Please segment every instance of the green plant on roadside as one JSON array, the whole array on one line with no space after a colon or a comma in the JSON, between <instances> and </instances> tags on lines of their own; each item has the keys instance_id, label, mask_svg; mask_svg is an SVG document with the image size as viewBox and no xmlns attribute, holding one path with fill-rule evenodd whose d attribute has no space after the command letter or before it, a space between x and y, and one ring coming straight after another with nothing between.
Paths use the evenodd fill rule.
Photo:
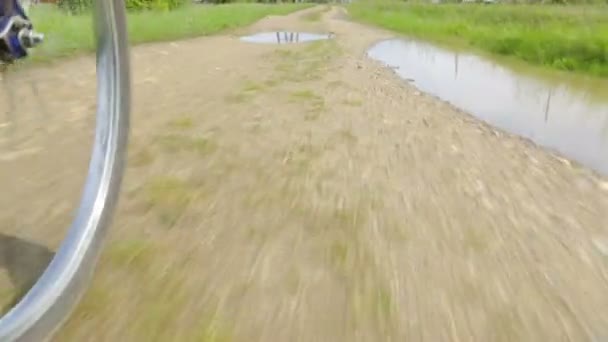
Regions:
<instances>
[{"instance_id":1,"label":"green plant on roadside","mask_svg":"<svg viewBox=\"0 0 608 342\"><path fill-rule=\"evenodd\" d=\"M173 10L186 4L187 2L184 0L127 0L126 5L127 9L131 11L148 10Z\"/></svg>"},{"instance_id":2,"label":"green plant on roadside","mask_svg":"<svg viewBox=\"0 0 608 342\"><path fill-rule=\"evenodd\" d=\"M148 7L153 10L131 11L128 16L129 39L131 44L176 40L212 34L231 29L248 25L268 15L283 15L312 6L304 3L292 4L281 4L269 5L245 3L239 3L216 6L192 5L179 6L173 10L165 11L161 9L173 8L174 5ZM43 62L82 53L94 52L93 27L90 14L82 12L90 6L91 0L76 0L82 2L68 3L60 3L58 7L67 6L65 12L52 4L42 4L32 7L30 15L38 31L44 32L47 38L44 43L35 49L30 58L30 62ZM183 0L166 0L179 2Z\"/></svg>"},{"instance_id":3,"label":"green plant on roadside","mask_svg":"<svg viewBox=\"0 0 608 342\"><path fill-rule=\"evenodd\" d=\"M186 4L187 0L126 0L125 3L126 8L130 11L153 10L173 10ZM57 4L59 9L70 14L81 14L91 9L92 5L92 0L58 0Z\"/></svg>"},{"instance_id":4,"label":"green plant on roadside","mask_svg":"<svg viewBox=\"0 0 608 342\"><path fill-rule=\"evenodd\" d=\"M72 14L79 14L91 9L92 4L92 0L58 0L57 3L58 8L63 11Z\"/></svg>"},{"instance_id":5,"label":"green plant on roadside","mask_svg":"<svg viewBox=\"0 0 608 342\"><path fill-rule=\"evenodd\" d=\"M492 6L469 4L449 4L437 5L388 1L359 1L349 6L349 12L355 19L415 37L458 46L468 46L495 54L514 57L532 64L545 66L554 69L576 72L608 78L608 7L601 5L560 6L540 5L515 5L503 4Z\"/></svg>"}]
</instances>

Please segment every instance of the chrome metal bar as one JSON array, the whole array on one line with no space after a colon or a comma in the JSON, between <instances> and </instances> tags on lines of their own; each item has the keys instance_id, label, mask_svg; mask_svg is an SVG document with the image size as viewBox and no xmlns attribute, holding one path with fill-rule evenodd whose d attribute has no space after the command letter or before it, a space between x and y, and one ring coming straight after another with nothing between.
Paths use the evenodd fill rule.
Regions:
<instances>
[{"instance_id":1,"label":"chrome metal bar","mask_svg":"<svg viewBox=\"0 0 608 342\"><path fill-rule=\"evenodd\" d=\"M0 320L0 341L29 341L36 342L48 340L69 316L86 289L95 267L118 197L124 167L129 130L130 92L130 66L126 28L125 6L122 0L96 0L94 12L97 44L97 123L93 150L86 182L77 214L65 239L48 267L38 281L19 303Z\"/></svg>"}]
</instances>

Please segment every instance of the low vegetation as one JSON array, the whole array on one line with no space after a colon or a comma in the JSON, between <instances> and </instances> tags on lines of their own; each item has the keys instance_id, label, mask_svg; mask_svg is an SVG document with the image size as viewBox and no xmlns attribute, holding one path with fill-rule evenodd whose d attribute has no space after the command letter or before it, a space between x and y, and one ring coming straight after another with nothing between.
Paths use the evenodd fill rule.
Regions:
<instances>
[{"instance_id":1,"label":"low vegetation","mask_svg":"<svg viewBox=\"0 0 608 342\"><path fill-rule=\"evenodd\" d=\"M222 31L248 25L268 15L282 15L311 6L310 4L273 4L240 3L214 6L196 5L185 5L170 11L160 10L133 11L129 13L128 21L129 37L132 44L161 41L168 41L212 34ZM44 61L93 51L93 28L90 13L86 12L78 14L67 14L55 6L42 4L32 8L31 17L38 31L45 33L47 40L32 53L32 61Z\"/></svg>"},{"instance_id":2,"label":"low vegetation","mask_svg":"<svg viewBox=\"0 0 608 342\"><path fill-rule=\"evenodd\" d=\"M401 1L358 1L349 6L349 12L355 19L411 36L459 46L466 46L501 55L510 56L538 65L560 70L572 71L595 76L608 77L608 5L570 5L566 6L548 5L502 4L489 5L473 4L432 4L408 3Z\"/></svg>"}]
</instances>

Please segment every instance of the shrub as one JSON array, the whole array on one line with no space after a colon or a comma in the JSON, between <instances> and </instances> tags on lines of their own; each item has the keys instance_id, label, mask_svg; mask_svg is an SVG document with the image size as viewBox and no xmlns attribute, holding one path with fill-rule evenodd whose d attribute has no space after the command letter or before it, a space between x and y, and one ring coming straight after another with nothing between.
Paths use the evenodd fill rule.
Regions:
<instances>
[{"instance_id":1,"label":"shrub","mask_svg":"<svg viewBox=\"0 0 608 342\"><path fill-rule=\"evenodd\" d=\"M130 11L153 10L173 10L185 4L187 0L126 0L126 8ZM73 14L78 14L90 9L92 5L92 0L58 0L58 5L61 10Z\"/></svg>"},{"instance_id":2,"label":"shrub","mask_svg":"<svg viewBox=\"0 0 608 342\"><path fill-rule=\"evenodd\" d=\"M66 12L73 14L79 14L85 11L90 9L92 4L92 0L57 0L57 4L60 9Z\"/></svg>"},{"instance_id":3,"label":"shrub","mask_svg":"<svg viewBox=\"0 0 608 342\"><path fill-rule=\"evenodd\" d=\"M129 11L152 10L172 10L177 8L185 4L187 0L126 0L126 6Z\"/></svg>"}]
</instances>

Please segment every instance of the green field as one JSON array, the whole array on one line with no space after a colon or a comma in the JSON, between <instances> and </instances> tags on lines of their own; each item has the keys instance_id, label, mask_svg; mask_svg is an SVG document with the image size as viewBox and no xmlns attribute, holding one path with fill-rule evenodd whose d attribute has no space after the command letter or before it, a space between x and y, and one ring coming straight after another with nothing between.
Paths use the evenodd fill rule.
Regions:
<instances>
[{"instance_id":1,"label":"green field","mask_svg":"<svg viewBox=\"0 0 608 342\"><path fill-rule=\"evenodd\" d=\"M310 4L276 4L272 5L240 3L213 6L205 5L192 5L171 11L148 11L132 13L128 16L129 37L131 44L160 41L168 41L211 34L225 30L248 25L268 15L279 15L288 13L311 6ZM67 15L50 5L40 5L32 8L31 17L37 30L44 33L46 37L45 43L38 47L32 55L32 61L46 61L71 55L93 51L93 32L91 15Z\"/></svg>"},{"instance_id":2,"label":"green field","mask_svg":"<svg viewBox=\"0 0 608 342\"><path fill-rule=\"evenodd\" d=\"M349 6L349 14L357 20L411 36L460 47L469 47L496 54L513 57L536 65L540 65L555 69L608 78L608 5L573 5L569 6L496 4L492 5L468 4L444 4L438 5L406 3L402 1L359 1Z\"/></svg>"}]
</instances>

